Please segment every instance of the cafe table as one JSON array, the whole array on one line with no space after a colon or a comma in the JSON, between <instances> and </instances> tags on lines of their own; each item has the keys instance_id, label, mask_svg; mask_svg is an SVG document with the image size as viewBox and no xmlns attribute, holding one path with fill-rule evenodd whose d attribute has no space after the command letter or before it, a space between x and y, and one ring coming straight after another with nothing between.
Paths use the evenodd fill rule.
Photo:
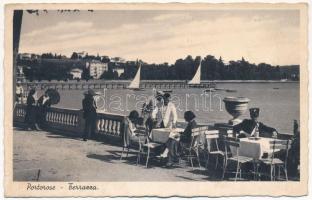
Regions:
<instances>
[{"instance_id":1,"label":"cafe table","mask_svg":"<svg viewBox=\"0 0 312 200\"><path fill-rule=\"evenodd\" d=\"M272 154L273 150L273 149L270 148L271 144L271 142L275 140L278 141L278 139L270 138L266 138L262 137L256 138L252 137L249 137L245 138L240 138L240 142L239 153L240 156L250 157L256 159L260 159L265 153L269 155ZM231 149L232 155L236 155L236 149L235 147L231 147ZM274 151L278 151L280 150L276 150Z\"/></svg>"},{"instance_id":2,"label":"cafe table","mask_svg":"<svg viewBox=\"0 0 312 200\"><path fill-rule=\"evenodd\" d=\"M184 129L182 128L160 128L156 129L153 129L151 133L151 137L153 142L160 143L166 143L168 141L169 137L174 137L174 135L178 135L179 133L184 131Z\"/></svg>"}]
</instances>

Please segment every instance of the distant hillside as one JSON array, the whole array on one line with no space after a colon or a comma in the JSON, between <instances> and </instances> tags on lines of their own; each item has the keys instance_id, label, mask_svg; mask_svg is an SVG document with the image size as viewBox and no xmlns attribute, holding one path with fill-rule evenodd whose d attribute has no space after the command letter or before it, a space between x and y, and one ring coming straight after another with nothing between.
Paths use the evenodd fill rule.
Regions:
<instances>
[{"instance_id":1,"label":"distant hillside","mask_svg":"<svg viewBox=\"0 0 312 200\"><path fill-rule=\"evenodd\" d=\"M250 63L243 58L237 61L229 61L229 63L224 63L221 57L218 59L210 55L208 55L202 59L198 56L194 58L192 56L188 56L184 59L178 59L174 64L170 65L168 63L158 64L150 64L142 62L141 79L146 80L190 80L194 75L201 60L201 80L278 80L285 79L298 81L300 76L299 70L299 65L277 66L273 66L269 64L263 63L256 64ZM85 59L64 59L38 58L40 59L28 60L18 60L18 65L24 66L24 72L28 80L66 80L70 78L70 69L77 68L84 70L83 74L86 73L85 64ZM117 66L114 62L110 62L108 72L103 74L100 78L107 80L118 80L116 79L126 80L133 79L138 69L137 64L128 62L118 64L118 68L124 68L124 72L119 77L117 73L113 73L112 69Z\"/></svg>"}]
</instances>

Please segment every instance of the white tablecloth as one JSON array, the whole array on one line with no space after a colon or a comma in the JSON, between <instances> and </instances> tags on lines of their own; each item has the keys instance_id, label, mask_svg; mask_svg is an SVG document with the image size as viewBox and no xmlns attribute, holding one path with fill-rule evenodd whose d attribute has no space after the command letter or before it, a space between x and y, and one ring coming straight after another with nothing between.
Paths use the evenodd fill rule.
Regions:
<instances>
[{"instance_id":1,"label":"white tablecloth","mask_svg":"<svg viewBox=\"0 0 312 200\"><path fill-rule=\"evenodd\" d=\"M168 140L170 135L171 138L172 137L180 132L182 132L185 130L181 128L168 129L170 128L160 128L158 129L153 129L151 135L153 142L162 143L166 143Z\"/></svg>"},{"instance_id":2,"label":"white tablecloth","mask_svg":"<svg viewBox=\"0 0 312 200\"><path fill-rule=\"evenodd\" d=\"M261 138L257 140L252 139L248 138L241 138L240 141L239 155L242 156L250 157L256 159L258 159L262 157L264 153L268 153L268 155L272 154L272 149L270 149L270 141L276 140L277 139L269 138ZM231 147L231 151L233 155L236 155L236 149L235 147Z\"/></svg>"}]
</instances>

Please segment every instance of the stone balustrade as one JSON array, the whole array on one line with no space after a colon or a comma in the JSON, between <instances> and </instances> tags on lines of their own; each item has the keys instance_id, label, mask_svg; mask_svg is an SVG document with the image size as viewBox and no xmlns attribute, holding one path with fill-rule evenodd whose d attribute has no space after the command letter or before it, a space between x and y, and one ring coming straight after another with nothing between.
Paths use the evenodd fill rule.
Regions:
<instances>
[{"instance_id":1,"label":"stone balustrade","mask_svg":"<svg viewBox=\"0 0 312 200\"><path fill-rule=\"evenodd\" d=\"M103 134L107 134L115 136L121 136L121 135L123 132L123 122L125 118L125 116L115 114L111 113L98 112L97 117L97 133L101 135Z\"/></svg>"},{"instance_id":2,"label":"stone balustrade","mask_svg":"<svg viewBox=\"0 0 312 200\"><path fill-rule=\"evenodd\" d=\"M44 129L52 132L57 131L66 134L76 135L80 136L84 130L85 121L83 117L83 113L82 110L77 109L59 108L55 107L51 107L47 112L45 121L43 127ZM103 136L107 135L117 137L115 138L120 138L122 135L124 128L123 128L125 116L121 115L103 112L97 112L97 123L96 134ZM23 127L27 124L24 123L25 119L26 111L26 105L20 104L16 104L14 111L14 117L13 122L14 126Z\"/></svg>"}]
</instances>

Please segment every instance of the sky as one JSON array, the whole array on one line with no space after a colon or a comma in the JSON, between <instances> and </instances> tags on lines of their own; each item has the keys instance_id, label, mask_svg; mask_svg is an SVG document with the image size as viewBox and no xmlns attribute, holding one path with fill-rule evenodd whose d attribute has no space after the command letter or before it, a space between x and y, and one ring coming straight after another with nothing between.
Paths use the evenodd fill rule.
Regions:
<instances>
[{"instance_id":1,"label":"sky","mask_svg":"<svg viewBox=\"0 0 312 200\"><path fill-rule=\"evenodd\" d=\"M188 54L194 57L212 55L218 58L221 56L226 62L230 60L239 60L243 57L251 63L259 63L264 62L275 65L299 64L300 58L300 15L299 10L101 10L97 10L93 12L83 11L71 13L60 13L56 11L40 12L39 16L25 12L23 18L19 53L35 53L39 54L50 52L69 56L74 52L86 51L90 55L107 55L111 57L120 57L130 60L140 59L149 63L173 63L180 58L185 58Z\"/></svg>"}]
</instances>

